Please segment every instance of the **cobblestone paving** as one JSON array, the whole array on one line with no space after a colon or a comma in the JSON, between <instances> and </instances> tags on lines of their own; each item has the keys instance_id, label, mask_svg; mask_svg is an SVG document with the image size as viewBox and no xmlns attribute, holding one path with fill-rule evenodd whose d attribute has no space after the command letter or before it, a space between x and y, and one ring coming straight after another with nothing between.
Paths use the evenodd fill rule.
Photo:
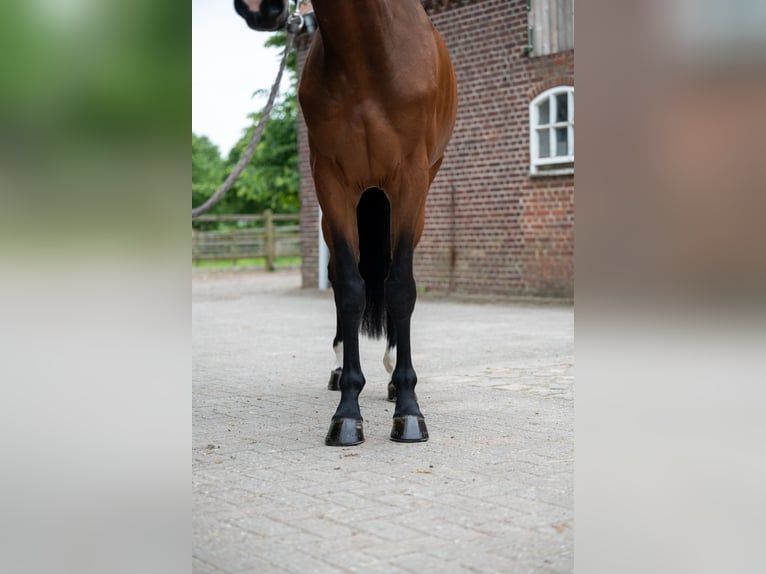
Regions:
<instances>
[{"instance_id":1,"label":"cobblestone paving","mask_svg":"<svg viewBox=\"0 0 766 574\"><path fill-rule=\"evenodd\" d=\"M413 320L413 361L419 377L417 391L431 437L427 444L397 444L388 440L394 404L385 401L388 378L382 364L384 341L362 340L362 364L368 382L360 398L367 442L351 448L325 447L323 439L340 395L325 389L333 361L334 309L330 294L299 289L300 277L296 272L193 275L193 310L193 572L198 573L331 573L335 572L396 573L548 573L573 571L573 307L565 306L460 303L420 297Z\"/></svg>"}]
</instances>

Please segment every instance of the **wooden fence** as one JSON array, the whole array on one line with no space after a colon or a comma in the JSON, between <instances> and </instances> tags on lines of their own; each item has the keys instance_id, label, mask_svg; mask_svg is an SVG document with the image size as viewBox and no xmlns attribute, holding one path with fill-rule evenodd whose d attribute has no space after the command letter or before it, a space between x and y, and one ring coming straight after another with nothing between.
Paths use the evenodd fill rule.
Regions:
<instances>
[{"instance_id":1,"label":"wooden fence","mask_svg":"<svg viewBox=\"0 0 766 574\"><path fill-rule=\"evenodd\" d=\"M263 215L203 215L193 220L192 235L192 259L195 264L203 260L232 260L234 266L238 260L264 257L267 270L274 271L275 259L279 257L300 257L300 231L298 214L274 214L268 209ZM212 221L217 229L205 230Z\"/></svg>"}]
</instances>

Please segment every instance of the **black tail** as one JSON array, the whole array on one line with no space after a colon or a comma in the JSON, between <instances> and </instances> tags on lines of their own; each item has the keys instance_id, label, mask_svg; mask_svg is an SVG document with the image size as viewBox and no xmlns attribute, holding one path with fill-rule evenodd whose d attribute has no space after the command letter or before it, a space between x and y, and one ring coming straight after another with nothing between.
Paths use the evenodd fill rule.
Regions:
<instances>
[{"instance_id":1,"label":"black tail","mask_svg":"<svg viewBox=\"0 0 766 574\"><path fill-rule=\"evenodd\" d=\"M357 219L360 253L359 271L366 284L366 304L361 327L362 332L374 338L380 338L386 330L386 315L384 297L384 282L388 274L391 261L390 216L390 204L384 192L377 188L370 188L363 194L357 207Z\"/></svg>"}]
</instances>

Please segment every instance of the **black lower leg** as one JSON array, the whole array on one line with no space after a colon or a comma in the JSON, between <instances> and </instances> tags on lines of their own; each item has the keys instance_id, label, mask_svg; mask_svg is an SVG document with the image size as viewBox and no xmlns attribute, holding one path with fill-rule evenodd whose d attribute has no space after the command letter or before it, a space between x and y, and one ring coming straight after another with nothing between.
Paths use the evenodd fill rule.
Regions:
<instances>
[{"instance_id":1,"label":"black lower leg","mask_svg":"<svg viewBox=\"0 0 766 574\"><path fill-rule=\"evenodd\" d=\"M401 240L395 251L391 269L385 285L385 290L387 310L395 326L396 334L397 355L396 366L392 375L392 382L396 390L396 406L394 416L394 426L391 436L393 440L412 442L427 440L428 436L415 393L417 377L411 361L410 320L416 300L416 288L412 270L413 245L411 240Z\"/></svg>"},{"instance_id":2,"label":"black lower leg","mask_svg":"<svg viewBox=\"0 0 766 574\"><path fill-rule=\"evenodd\" d=\"M392 374L394 366L390 363L391 359L391 350L396 347L397 343L396 330L396 325L388 311L386 314L387 320L387 346L386 355L384 359L384 364L387 370ZM392 381L389 381L387 388L387 400L393 402L396 400L396 388Z\"/></svg>"},{"instance_id":3,"label":"black lower leg","mask_svg":"<svg viewBox=\"0 0 766 574\"><path fill-rule=\"evenodd\" d=\"M360 366L358 336L360 323L365 307L365 289L364 282L359 274L354 256L347 245L337 241L335 245L336 265L336 281L334 287L336 306L340 319L344 347L342 372L340 379L341 398L326 439L326 444L343 446L360 443L364 440L361 423L362 418L357 398L366 383Z\"/></svg>"}]
</instances>

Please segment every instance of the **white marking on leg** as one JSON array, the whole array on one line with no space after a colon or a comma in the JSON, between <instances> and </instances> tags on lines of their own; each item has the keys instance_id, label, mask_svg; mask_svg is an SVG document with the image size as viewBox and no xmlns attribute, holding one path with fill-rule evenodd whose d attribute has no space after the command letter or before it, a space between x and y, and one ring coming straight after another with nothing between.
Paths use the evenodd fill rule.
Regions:
<instances>
[{"instance_id":1,"label":"white marking on leg","mask_svg":"<svg viewBox=\"0 0 766 574\"><path fill-rule=\"evenodd\" d=\"M396 361L396 346L390 347L387 346L383 359L383 363L385 368L389 374L393 374L392 373L395 367Z\"/></svg>"},{"instance_id":2,"label":"white marking on leg","mask_svg":"<svg viewBox=\"0 0 766 574\"><path fill-rule=\"evenodd\" d=\"M333 347L336 357L336 362L335 369L342 368L343 364L343 343L339 342Z\"/></svg>"}]
</instances>

